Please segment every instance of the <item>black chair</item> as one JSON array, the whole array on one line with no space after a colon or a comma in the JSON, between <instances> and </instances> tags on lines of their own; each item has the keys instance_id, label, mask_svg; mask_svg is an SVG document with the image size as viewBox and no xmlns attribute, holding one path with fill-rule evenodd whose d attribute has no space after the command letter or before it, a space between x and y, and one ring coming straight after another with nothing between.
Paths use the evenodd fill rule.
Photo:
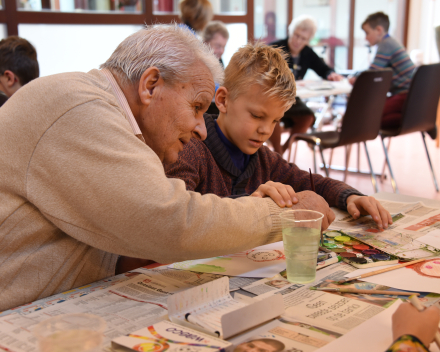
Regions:
<instances>
[{"instance_id":1,"label":"black chair","mask_svg":"<svg viewBox=\"0 0 440 352\"><path fill-rule=\"evenodd\" d=\"M294 140L303 140L313 145L315 174L317 168L315 146L319 147L320 152L326 175L329 175L323 153L324 149L342 146L348 146L355 143L363 142L370 169L372 183L377 193L377 185L366 143L367 140L373 140L378 136L380 127L382 114L384 107L388 90L391 84L392 76L392 72L389 68L384 70L372 70L362 72L356 80L348 102L347 107L340 130L334 131L315 132L306 134L298 134L294 136Z\"/></svg>"},{"instance_id":2,"label":"black chair","mask_svg":"<svg viewBox=\"0 0 440 352\"><path fill-rule=\"evenodd\" d=\"M425 132L429 134L434 140L437 134L436 121L437 107L439 103L440 91L440 63L436 64L420 66L416 71L411 82L406 102L403 109L401 125L397 128L393 129L381 129L380 133L387 163L390 173L390 177L394 192L398 193L398 189L391 167L387 149L385 146L384 139L393 137L415 132L421 132L436 191L439 192L438 185L429 154L425 139Z\"/></svg>"}]
</instances>

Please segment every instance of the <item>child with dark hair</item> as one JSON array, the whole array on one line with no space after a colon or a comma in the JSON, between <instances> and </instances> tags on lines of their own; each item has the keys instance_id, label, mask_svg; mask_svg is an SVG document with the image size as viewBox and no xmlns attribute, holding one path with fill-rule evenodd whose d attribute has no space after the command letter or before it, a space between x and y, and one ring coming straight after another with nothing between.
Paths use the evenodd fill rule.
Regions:
<instances>
[{"instance_id":1,"label":"child with dark hair","mask_svg":"<svg viewBox=\"0 0 440 352\"><path fill-rule=\"evenodd\" d=\"M415 67L404 47L395 39L390 36L388 32L390 24L388 16L382 12L378 12L368 16L361 26L366 35L366 39L370 45L377 45L377 51L374 60L369 69L377 70L378 69L391 68L393 71L393 76L392 85L390 89L391 96L387 98L382 117L382 128L394 128L400 126L403 106L406 100L409 87ZM354 77L349 80L353 84L356 78Z\"/></svg>"},{"instance_id":2,"label":"child with dark hair","mask_svg":"<svg viewBox=\"0 0 440 352\"><path fill-rule=\"evenodd\" d=\"M0 41L0 89L6 96L10 97L20 88L34 79L39 77L39 67L37 59L37 54L35 48L25 39L15 36L11 36Z\"/></svg>"}]
</instances>

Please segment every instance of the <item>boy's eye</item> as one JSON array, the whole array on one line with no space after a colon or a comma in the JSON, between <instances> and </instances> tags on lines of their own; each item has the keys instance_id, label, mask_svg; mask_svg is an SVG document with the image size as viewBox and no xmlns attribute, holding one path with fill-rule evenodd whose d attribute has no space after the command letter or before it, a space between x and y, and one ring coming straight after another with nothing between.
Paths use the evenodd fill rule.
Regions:
<instances>
[{"instance_id":1,"label":"boy's eye","mask_svg":"<svg viewBox=\"0 0 440 352\"><path fill-rule=\"evenodd\" d=\"M260 119L261 117L251 113L252 117L256 119Z\"/></svg>"}]
</instances>

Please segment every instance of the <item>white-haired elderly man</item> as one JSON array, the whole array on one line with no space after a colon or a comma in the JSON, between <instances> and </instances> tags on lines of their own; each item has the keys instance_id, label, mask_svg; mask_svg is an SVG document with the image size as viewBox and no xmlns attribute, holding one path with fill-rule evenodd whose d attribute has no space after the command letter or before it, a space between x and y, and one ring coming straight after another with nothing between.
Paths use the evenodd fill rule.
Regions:
<instances>
[{"instance_id":1,"label":"white-haired elderly man","mask_svg":"<svg viewBox=\"0 0 440 352\"><path fill-rule=\"evenodd\" d=\"M270 43L270 45L282 48L287 55L287 62L297 81L303 79L308 69L311 69L324 79L334 81L338 81L344 78L340 75L335 73L314 51L308 44L315 34L317 29L316 23L313 18L306 15L302 15L294 19L288 27L289 38ZM298 97L296 97L296 103L286 112L282 121L285 127L290 129L291 133L305 133L314 123L315 119L314 112ZM285 150L280 144L281 138L281 131L278 125L270 139L275 149L278 153L283 154Z\"/></svg>"},{"instance_id":2,"label":"white-haired elderly man","mask_svg":"<svg viewBox=\"0 0 440 352\"><path fill-rule=\"evenodd\" d=\"M222 199L212 194L204 195L186 191L184 181L166 178L162 163L174 162L183 147L192 137L202 139L207 136L203 116L213 97L215 82L222 83L222 70L216 57L191 32L176 26L156 26L143 29L124 40L101 68L87 73L66 73L40 78L20 89L0 110L0 311L107 277L136 265L140 266L148 259L163 263L229 254L282 239L278 215L281 210L270 198L245 197L238 199ZM325 214L324 227L335 218L324 199L310 192L296 194L299 201L294 208L313 208Z\"/></svg>"}]
</instances>

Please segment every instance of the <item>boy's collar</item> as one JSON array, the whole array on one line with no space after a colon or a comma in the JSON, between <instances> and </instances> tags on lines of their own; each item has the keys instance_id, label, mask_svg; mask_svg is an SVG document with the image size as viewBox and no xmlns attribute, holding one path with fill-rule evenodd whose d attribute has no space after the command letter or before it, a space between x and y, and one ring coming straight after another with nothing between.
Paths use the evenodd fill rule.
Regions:
<instances>
[{"instance_id":1,"label":"boy's collar","mask_svg":"<svg viewBox=\"0 0 440 352\"><path fill-rule=\"evenodd\" d=\"M207 131L207 138L203 141L210 151L214 158L217 163L224 169L231 174L236 177L243 178L249 178L253 173L255 169L256 162L258 159L258 152L251 155L248 165L244 172L238 169L233 162L226 147L223 143L218 135L216 130L214 118L217 115L204 114L205 123Z\"/></svg>"}]
</instances>

